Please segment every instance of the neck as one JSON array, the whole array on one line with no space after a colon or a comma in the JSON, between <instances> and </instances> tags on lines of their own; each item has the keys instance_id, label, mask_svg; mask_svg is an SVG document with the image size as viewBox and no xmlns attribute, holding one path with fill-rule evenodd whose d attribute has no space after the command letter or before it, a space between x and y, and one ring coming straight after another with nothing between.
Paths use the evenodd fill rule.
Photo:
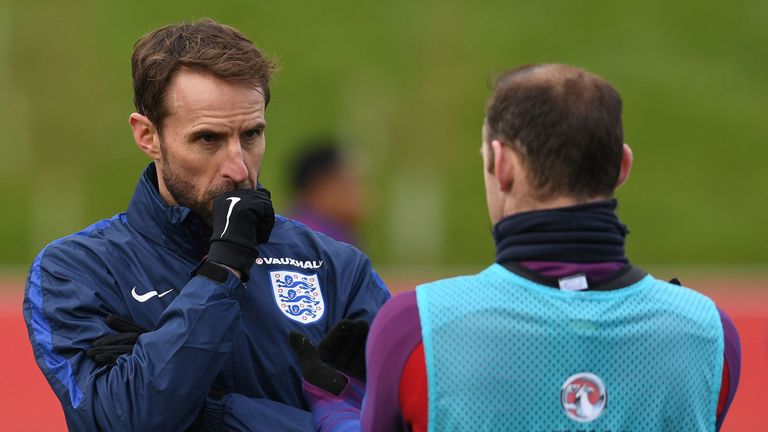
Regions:
<instances>
[{"instance_id":1,"label":"neck","mask_svg":"<svg viewBox=\"0 0 768 432\"><path fill-rule=\"evenodd\" d=\"M551 210L600 202L610 200L612 197L601 197L580 198L565 196L560 196L546 200L537 200L530 197L525 197L513 199L509 199L505 201L502 210L502 219L521 213L531 212L536 211Z\"/></svg>"},{"instance_id":2,"label":"neck","mask_svg":"<svg viewBox=\"0 0 768 432\"><path fill-rule=\"evenodd\" d=\"M156 174L156 185L159 193L166 205L171 206L179 205L178 204L173 197L169 191L165 183L164 178L162 174L162 167L161 162L156 160L155 162Z\"/></svg>"}]
</instances>

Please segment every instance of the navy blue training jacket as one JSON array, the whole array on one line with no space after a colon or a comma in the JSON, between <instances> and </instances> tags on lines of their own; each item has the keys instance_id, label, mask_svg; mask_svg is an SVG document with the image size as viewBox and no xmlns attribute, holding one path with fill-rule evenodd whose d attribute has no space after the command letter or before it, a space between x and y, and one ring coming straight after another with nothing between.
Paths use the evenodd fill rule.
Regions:
<instances>
[{"instance_id":1,"label":"navy blue training jacket","mask_svg":"<svg viewBox=\"0 0 768 432\"><path fill-rule=\"evenodd\" d=\"M153 431L186 430L204 409L206 429L251 430L304 430L313 424L301 391L300 369L287 340L290 329L303 332L317 343L341 318L370 320L390 295L366 256L355 248L318 233L297 222L278 216L269 242L259 246L259 254L246 286L231 273L223 284L191 273L206 255L208 242L203 224L184 207L166 205L158 194L155 165L151 164L142 175L127 212L99 222L78 233L52 242L36 256L28 277L23 308L36 361L61 401L70 430ZM100 367L85 354L95 339L114 333L104 321L109 313L121 315L152 331L142 334L131 353L120 357L114 367ZM221 401L205 397L214 385L226 395Z\"/></svg>"}]
</instances>

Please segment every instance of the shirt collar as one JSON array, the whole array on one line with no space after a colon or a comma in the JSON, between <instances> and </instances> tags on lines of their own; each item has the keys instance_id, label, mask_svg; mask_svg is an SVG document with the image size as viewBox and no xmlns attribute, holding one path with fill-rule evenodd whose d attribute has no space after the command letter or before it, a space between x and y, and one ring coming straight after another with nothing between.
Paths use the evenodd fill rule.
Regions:
<instances>
[{"instance_id":1,"label":"shirt collar","mask_svg":"<svg viewBox=\"0 0 768 432\"><path fill-rule=\"evenodd\" d=\"M496 261L500 263L508 262L537 261L570 262L576 263L593 262L615 262L628 263L624 250L625 237L628 231L618 218L615 212L617 205L615 198L581 205L520 213L506 217L495 225L493 232L496 243Z\"/></svg>"}]
</instances>

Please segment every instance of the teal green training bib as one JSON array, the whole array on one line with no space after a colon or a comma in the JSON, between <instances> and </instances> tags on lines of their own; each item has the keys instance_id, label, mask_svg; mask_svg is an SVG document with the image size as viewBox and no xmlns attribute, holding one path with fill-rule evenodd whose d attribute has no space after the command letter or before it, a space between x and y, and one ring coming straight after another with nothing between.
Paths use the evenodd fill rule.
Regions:
<instances>
[{"instance_id":1,"label":"teal green training bib","mask_svg":"<svg viewBox=\"0 0 768 432\"><path fill-rule=\"evenodd\" d=\"M417 292L427 370L430 431L540 431L545 432L714 431L722 371L724 342L721 322L715 304L703 294L647 276L631 286L613 291L560 291L523 278L495 264L478 274L443 280L419 286Z\"/></svg>"}]
</instances>

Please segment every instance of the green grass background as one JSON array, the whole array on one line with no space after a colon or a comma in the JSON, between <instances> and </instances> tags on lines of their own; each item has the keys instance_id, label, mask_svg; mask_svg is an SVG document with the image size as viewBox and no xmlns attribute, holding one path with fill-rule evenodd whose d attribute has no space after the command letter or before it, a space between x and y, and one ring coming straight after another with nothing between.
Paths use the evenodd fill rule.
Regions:
<instances>
[{"instance_id":1,"label":"green grass background","mask_svg":"<svg viewBox=\"0 0 768 432\"><path fill-rule=\"evenodd\" d=\"M144 33L167 23L207 16L239 28L279 61L282 69L273 83L263 180L273 191L278 212L290 206L285 168L304 137L336 133L351 143L366 176L368 213L363 248L379 267L416 268L476 268L494 258L485 205L479 151L481 125L490 76L523 63L561 62L579 65L606 77L623 95L625 135L635 152L635 167L629 182L619 193L621 218L632 230L627 243L633 261L642 265L764 268L768 262L767 196L768 124L768 2L763 0L711 1L399 1L113 1L0 1L0 225L0 267L10 272L24 272L37 252L50 241L125 209L146 159L133 144L127 121L132 108L129 58L135 41Z\"/></svg>"}]
</instances>

